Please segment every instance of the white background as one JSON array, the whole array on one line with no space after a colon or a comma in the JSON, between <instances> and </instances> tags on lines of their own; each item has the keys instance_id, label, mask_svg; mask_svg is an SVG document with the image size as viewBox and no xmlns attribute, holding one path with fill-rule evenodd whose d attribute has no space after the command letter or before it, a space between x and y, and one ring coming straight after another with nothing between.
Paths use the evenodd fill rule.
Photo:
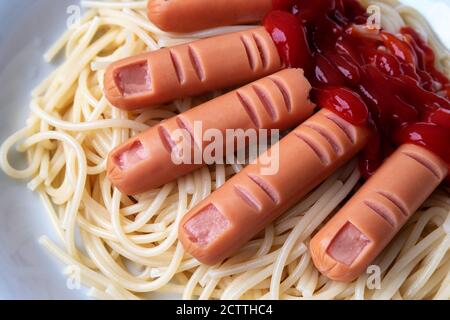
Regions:
<instances>
[{"instance_id":1,"label":"white background","mask_svg":"<svg viewBox=\"0 0 450 320\"><path fill-rule=\"evenodd\" d=\"M52 66L45 65L41 57L48 47L64 29L67 17L66 8L71 4L76 4L77 0L0 0L0 63L0 141L23 126L28 113L29 91L51 70ZM66 289L66 280L63 276L61 266L40 247L37 240L41 235L48 234L52 239L56 238L49 221L38 198L24 187L24 183L10 180L1 172L0 175L0 299L42 299L57 298L62 299L85 298L83 292ZM431 22L446 44L450 48L450 0L405 0L404 2L416 6Z\"/></svg>"}]
</instances>

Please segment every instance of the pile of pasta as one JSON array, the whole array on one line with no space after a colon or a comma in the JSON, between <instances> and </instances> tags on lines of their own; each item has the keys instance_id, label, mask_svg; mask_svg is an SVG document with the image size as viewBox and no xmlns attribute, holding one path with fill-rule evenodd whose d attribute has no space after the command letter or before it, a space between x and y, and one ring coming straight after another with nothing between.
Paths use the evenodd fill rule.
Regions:
<instances>
[{"instance_id":1,"label":"pile of pasta","mask_svg":"<svg viewBox=\"0 0 450 320\"><path fill-rule=\"evenodd\" d=\"M374 286L369 273L349 284L330 281L319 273L313 265L307 248L310 238L360 185L360 174L355 160L342 168L224 263L211 267L203 265L185 253L177 238L178 223L187 211L242 169L242 165L217 165L205 168L155 190L133 197L125 196L112 187L106 176L106 161L108 152L131 137L220 93L216 92L200 98L180 100L158 108L132 113L124 112L111 106L104 97L102 87L105 70L109 63L144 51L153 50L219 34L241 30L252 26L234 26L181 35L162 32L146 19L146 1L82 1L86 11L78 24L69 28L44 56L46 63L63 54L64 60L32 93L30 108L31 113L25 127L6 140L1 148L0 161L5 172L12 177L29 181L28 187L39 194L58 238L42 237L39 242L63 263L68 274L76 267L81 273L81 281L88 289L88 296L99 299L144 299L165 297L192 299L450 299L450 191L443 188L436 191L413 217L375 263L381 273L379 283ZM381 9L383 29L394 33L405 25L412 26L426 38L435 51L440 68L450 75L450 55L421 15L393 0L379 1L362 1L365 6L376 5ZM14 148L26 154L29 166L20 170L13 168L8 160L8 153Z\"/></svg>"}]
</instances>

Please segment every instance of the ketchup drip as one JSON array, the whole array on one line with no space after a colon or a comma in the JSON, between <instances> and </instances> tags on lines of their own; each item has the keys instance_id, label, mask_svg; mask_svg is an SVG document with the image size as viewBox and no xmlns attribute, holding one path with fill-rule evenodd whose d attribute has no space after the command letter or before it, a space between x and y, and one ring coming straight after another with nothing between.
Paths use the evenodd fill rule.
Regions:
<instances>
[{"instance_id":1,"label":"ketchup drip","mask_svg":"<svg viewBox=\"0 0 450 320\"><path fill-rule=\"evenodd\" d=\"M273 38L284 64L288 67L304 68L306 76L313 86L312 100L320 106L328 109L355 125L367 125L373 129L374 135L365 150L361 153L360 166L364 177L367 178L374 174L383 161L388 156L401 144L410 143L422 146L439 156L450 165L450 83L448 78L435 68L435 56L432 50L412 28L402 28L397 36L384 31L367 28L367 11L355 0L274 0L274 10L267 15L264 21L264 25Z\"/></svg>"}]
</instances>

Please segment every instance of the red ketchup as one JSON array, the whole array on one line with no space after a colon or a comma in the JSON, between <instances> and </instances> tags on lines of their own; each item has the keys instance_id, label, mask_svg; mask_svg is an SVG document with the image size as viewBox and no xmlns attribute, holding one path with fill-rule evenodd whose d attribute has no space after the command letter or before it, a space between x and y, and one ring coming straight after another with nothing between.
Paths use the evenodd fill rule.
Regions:
<instances>
[{"instance_id":1,"label":"red ketchup","mask_svg":"<svg viewBox=\"0 0 450 320\"><path fill-rule=\"evenodd\" d=\"M291 11L291 8L295 5L296 1L297 0L272 0L272 6L273 10L278 10Z\"/></svg>"},{"instance_id":2,"label":"red ketchup","mask_svg":"<svg viewBox=\"0 0 450 320\"><path fill-rule=\"evenodd\" d=\"M271 35L286 66L291 67L303 68L308 79L313 86L312 99L319 105L330 110L355 125L368 125L373 129L374 134L369 144L361 155L360 166L364 177L367 178L374 174L383 161L388 156L401 144L410 143L422 146L439 156L450 165L450 83L448 78L435 68L435 56L432 50L412 28L403 28L397 36L381 30L368 29L366 25L368 16L365 9L355 0L274 0L274 10L267 15L263 24Z\"/></svg>"}]
</instances>

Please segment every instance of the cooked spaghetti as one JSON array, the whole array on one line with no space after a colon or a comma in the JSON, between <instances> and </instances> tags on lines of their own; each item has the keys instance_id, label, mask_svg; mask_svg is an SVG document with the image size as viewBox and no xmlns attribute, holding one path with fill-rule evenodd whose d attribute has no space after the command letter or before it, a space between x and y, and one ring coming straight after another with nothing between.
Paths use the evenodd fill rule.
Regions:
<instances>
[{"instance_id":1,"label":"cooked spaghetti","mask_svg":"<svg viewBox=\"0 0 450 320\"><path fill-rule=\"evenodd\" d=\"M28 187L39 194L59 238L52 240L44 235L39 242L67 266L80 268L82 284L89 288L89 296L100 299L133 299L150 298L162 293L175 294L182 298L221 299L450 299L450 191L441 188L431 196L374 264L381 268L381 282L378 289L369 289L370 275L364 275L350 284L334 282L320 275L311 262L307 244L312 235L358 186L360 175L355 161L342 168L223 264L212 267L204 266L186 254L177 239L178 223L185 213L241 169L240 165L218 165L203 169L153 191L133 197L120 194L106 178L106 160L109 151L141 131L200 103L211 96L175 101L171 105L136 113L127 113L112 107L104 97L102 85L105 68L113 61L135 54L219 34L244 29L250 26L227 27L181 35L162 32L147 20L145 13L146 1L82 1L83 6L89 8L77 27L69 28L44 56L48 63L59 54L64 54L65 61L32 92L31 113L25 127L6 140L1 148L1 164L4 171L13 178L29 180ZM405 25L410 25L426 38L435 52L440 69L450 76L450 55L421 15L412 9L401 5L395 0L371 1L363 0L364 5L376 4L381 8L383 29L394 33ZM15 146L28 157L28 166L21 170L13 168L8 161L8 154Z\"/></svg>"}]
</instances>

